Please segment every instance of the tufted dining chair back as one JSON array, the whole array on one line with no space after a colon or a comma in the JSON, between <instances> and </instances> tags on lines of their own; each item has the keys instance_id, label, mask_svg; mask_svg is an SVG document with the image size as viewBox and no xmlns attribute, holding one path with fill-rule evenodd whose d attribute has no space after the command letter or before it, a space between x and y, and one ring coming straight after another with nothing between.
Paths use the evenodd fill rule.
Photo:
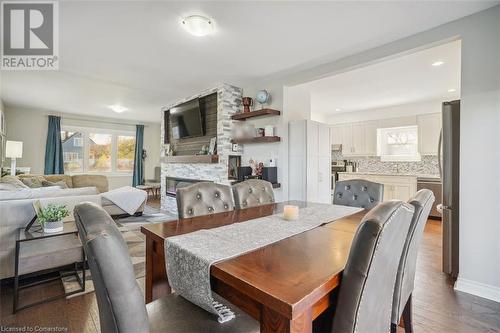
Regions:
<instances>
[{"instance_id":1,"label":"tufted dining chair back","mask_svg":"<svg viewBox=\"0 0 500 333\"><path fill-rule=\"evenodd\" d=\"M235 184L232 188L234 196L235 206L239 209L258 206L262 205L271 204L275 202L274 191L271 183L267 181L258 179L251 179Z\"/></svg>"},{"instance_id":2,"label":"tufted dining chair back","mask_svg":"<svg viewBox=\"0 0 500 333\"><path fill-rule=\"evenodd\" d=\"M379 204L365 215L358 227L353 240L345 268L342 274L342 281L339 292L338 300L333 319L333 332L389 332L391 325L390 321L392 309L393 292L399 263L414 210L413 206L403 202L394 200Z\"/></svg>"},{"instance_id":3,"label":"tufted dining chair back","mask_svg":"<svg viewBox=\"0 0 500 333\"><path fill-rule=\"evenodd\" d=\"M408 202L416 209L410 226L403 252L400 262L396 281L393 299L392 323L396 328L399 323L401 316L404 315L404 324L407 332L412 330L411 325L411 296L413 292L417 261L418 250L422 239L426 223L435 200L433 192L427 189L422 189L415 194Z\"/></svg>"},{"instance_id":4,"label":"tufted dining chair back","mask_svg":"<svg viewBox=\"0 0 500 333\"><path fill-rule=\"evenodd\" d=\"M361 179L352 179L354 180L337 181L335 185L333 204L360 207L367 209L370 209L374 207L378 204L383 201L384 187L385 185Z\"/></svg>"},{"instance_id":5,"label":"tufted dining chair back","mask_svg":"<svg viewBox=\"0 0 500 333\"><path fill-rule=\"evenodd\" d=\"M177 203L179 218L188 218L205 215L230 211L234 211L234 204L231 187L224 185L211 182L199 182L186 187L178 188L176 194Z\"/></svg>"}]
</instances>

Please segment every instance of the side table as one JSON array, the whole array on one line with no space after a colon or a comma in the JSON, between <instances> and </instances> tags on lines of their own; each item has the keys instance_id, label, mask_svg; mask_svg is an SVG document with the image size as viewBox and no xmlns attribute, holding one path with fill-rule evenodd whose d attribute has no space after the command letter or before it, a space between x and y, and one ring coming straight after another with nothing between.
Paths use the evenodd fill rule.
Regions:
<instances>
[{"instance_id":1,"label":"side table","mask_svg":"<svg viewBox=\"0 0 500 333\"><path fill-rule=\"evenodd\" d=\"M13 311L15 313L23 309L81 292L85 291L85 255L83 247L78 237L78 231L74 221L70 221L63 224L64 228L63 231L56 233L44 233L42 227L37 225L32 227L28 232L23 227L17 230L15 250L15 267L14 288ZM19 307L19 291L31 287L72 275L75 276L81 288L64 294L51 297ZM73 264L74 270L64 272L59 271L59 276L51 277L34 282L22 284L20 275L35 273L37 275L46 271L67 266ZM78 268L79 263L81 267L82 278L80 278Z\"/></svg>"}]
</instances>

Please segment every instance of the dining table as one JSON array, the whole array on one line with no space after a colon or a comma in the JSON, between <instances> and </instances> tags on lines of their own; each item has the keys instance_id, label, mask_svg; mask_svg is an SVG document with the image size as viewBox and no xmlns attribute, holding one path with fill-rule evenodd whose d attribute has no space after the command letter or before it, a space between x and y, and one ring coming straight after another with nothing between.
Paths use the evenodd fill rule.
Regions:
<instances>
[{"instance_id":1,"label":"dining table","mask_svg":"<svg viewBox=\"0 0 500 333\"><path fill-rule=\"evenodd\" d=\"M341 284L341 276L346 263L352 241L358 226L367 211L363 210L338 219L239 256L217 262L210 267L210 281L212 290L260 322L260 332L312 332L312 323L318 316L332 307L336 293ZM294 205L304 208L312 204L304 201L287 201L201 216L145 225L141 226L141 232L146 236L146 256L145 301L147 303L172 292L167 277L164 243L167 238L206 229L216 228L234 223L246 221L283 212L284 205Z\"/></svg>"}]
</instances>

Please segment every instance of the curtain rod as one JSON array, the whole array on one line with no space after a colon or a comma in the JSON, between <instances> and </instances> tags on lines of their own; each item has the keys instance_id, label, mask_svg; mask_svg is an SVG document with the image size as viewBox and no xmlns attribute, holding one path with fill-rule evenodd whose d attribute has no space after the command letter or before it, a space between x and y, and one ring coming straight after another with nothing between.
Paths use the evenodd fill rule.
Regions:
<instances>
[{"instance_id":1,"label":"curtain rod","mask_svg":"<svg viewBox=\"0 0 500 333\"><path fill-rule=\"evenodd\" d=\"M96 122L109 124L127 126L134 126L137 124L131 123L121 123L103 120L93 120L82 118L72 117L60 116L62 120L66 120L65 119L69 120L73 120L91 122ZM150 126L144 123L137 123L143 125L146 127L148 127Z\"/></svg>"}]
</instances>

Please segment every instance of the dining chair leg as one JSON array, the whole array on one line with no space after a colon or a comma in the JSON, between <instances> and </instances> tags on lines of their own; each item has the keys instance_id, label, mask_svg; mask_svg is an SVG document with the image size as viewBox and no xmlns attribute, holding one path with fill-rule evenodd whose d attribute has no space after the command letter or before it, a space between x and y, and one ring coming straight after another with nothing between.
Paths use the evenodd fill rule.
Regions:
<instances>
[{"instance_id":1,"label":"dining chair leg","mask_svg":"<svg viewBox=\"0 0 500 333\"><path fill-rule=\"evenodd\" d=\"M404 309L402 314L405 331L407 333L413 333L412 318L412 296L410 293L410 295Z\"/></svg>"}]
</instances>

